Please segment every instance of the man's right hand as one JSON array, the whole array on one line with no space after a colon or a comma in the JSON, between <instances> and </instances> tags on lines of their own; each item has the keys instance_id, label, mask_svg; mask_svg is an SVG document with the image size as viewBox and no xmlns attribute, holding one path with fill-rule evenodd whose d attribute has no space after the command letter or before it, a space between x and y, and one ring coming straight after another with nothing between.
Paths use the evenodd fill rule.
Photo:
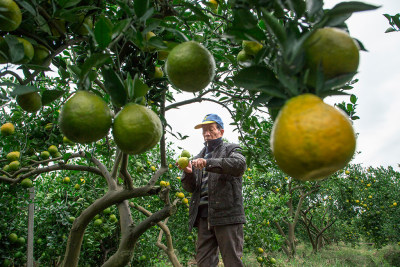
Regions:
<instances>
[{"instance_id":1,"label":"man's right hand","mask_svg":"<svg viewBox=\"0 0 400 267\"><path fill-rule=\"evenodd\" d=\"M192 163L189 159L188 165L187 167L183 169L179 166L178 162L175 163L175 164L179 169L184 171L186 173L192 173Z\"/></svg>"}]
</instances>

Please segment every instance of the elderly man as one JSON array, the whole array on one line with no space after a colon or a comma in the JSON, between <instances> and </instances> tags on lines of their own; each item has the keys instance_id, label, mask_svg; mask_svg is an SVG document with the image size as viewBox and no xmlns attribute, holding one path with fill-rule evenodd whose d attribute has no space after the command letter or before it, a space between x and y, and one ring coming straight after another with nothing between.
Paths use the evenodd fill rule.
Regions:
<instances>
[{"instance_id":1,"label":"elderly man","mask_svg":"<svg viewBox=\"0 0 400 267\"><path fill-rule=\"evenodd\" d=\"M222 139L224 132L224 126L220 117L215 114L208 114L200 124L196 125L194 129L202 129L205 147L201 151L189 164L184 170L182 180L183 188L192 194L189 215L189 231L193 226L198 227L198 235L196 260L199 267L212 267L218 265L218 254L220 250L225 267L244 266L241 259L243 247L243 225L245 221L242 192L242 176L246 168L246 162L238 145L225 143Z\"/></svg>"}]
</instances>

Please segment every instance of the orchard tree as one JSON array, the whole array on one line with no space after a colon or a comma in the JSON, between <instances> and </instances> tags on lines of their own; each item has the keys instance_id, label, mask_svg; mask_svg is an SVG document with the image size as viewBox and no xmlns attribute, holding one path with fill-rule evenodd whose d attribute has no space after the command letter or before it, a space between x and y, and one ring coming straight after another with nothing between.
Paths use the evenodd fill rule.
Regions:
<instances>
[{"instance_id":1,"label":"orchard tree","mask_svg":"<svg viewBox=\"0 0 400 267\"><path fill-rule=\"evenodd\" d=\"M176 201L170 201L169 186L155 185L159 179L167 175L170 163L166 150L166 132L183 138L171 128L165 118L165 111L195 102L210 101L228 108L233 116L238 113L246 122L242 124L236 119L239 131L241 126L253 128L261 124L250 113L260 110L266 112L276 119L271 135L271 147L278 166L291 176L302 181L322 179L346 165L353 155L355 146L354 132L347 117L321 101L325 96L344 94L357 70L361 43L349 37L345 23L353 12L371 10L377 7L359 2L340 3L330 10L323 10L323 1L209 1L94 1L90 0L70 1L7 0L1 2L0 71L3 109L1 118L2 154L7 160L3 160L0 180L13 186L20 184L30 188L52 172L72 171L102 178L104 188L73 220L62 262L62 266L77 266L86 231L91 221L100 213L114 206L118 211L121 237L117 248L105 261L104 266L124 266L131 261L135 246L142 235L155 224L161 223L176 211ZM153 166L151 175L141 175L143 162L139 159L159 143L158 166ZM128 204L130 199L151 198L157 195L164 205L154 212L145 211L139 203ZM176 93L194 93L186 101L175 102ZM295 120L309 126L297 131L291 131ZM135 209L141 212L147 217L135 222L132 213ZM270 152L266 144L255 156L262 156ZM177 265L170 246L167 255ZM317 138L332 131L328 139ZM311 144L306 141L311 132L313 138ZM96 226L103 223L101 218L96 218ZM348 144L338 148L331 143ZM306 112L296 112L296 106Z\"/></svg>"}]
</instances>

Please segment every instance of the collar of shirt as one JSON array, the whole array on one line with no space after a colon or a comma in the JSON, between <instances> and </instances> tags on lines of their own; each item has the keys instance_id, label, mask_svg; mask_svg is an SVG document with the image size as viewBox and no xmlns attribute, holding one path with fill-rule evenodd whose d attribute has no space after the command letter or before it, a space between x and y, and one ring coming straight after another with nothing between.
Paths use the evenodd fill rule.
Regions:
<instances>
[{"instance_id":1,"label":"collar of shirt","mask_svg":"<svg viewBox=\"0 0 400 267\"><path fill-rule=\"evenodd\" d=\"M223 143L222 137L219 138L207 141L204 143L206 150L206 154L212 152L216 147L222 143Z\"/></svg>"}]
</instances>

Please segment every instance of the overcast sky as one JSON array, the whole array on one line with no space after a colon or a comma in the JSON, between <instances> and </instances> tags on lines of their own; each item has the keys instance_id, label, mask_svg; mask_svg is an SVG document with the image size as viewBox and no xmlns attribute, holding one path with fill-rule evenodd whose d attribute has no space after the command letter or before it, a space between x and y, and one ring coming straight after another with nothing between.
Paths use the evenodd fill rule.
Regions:
<instances>
[{"instance_id":1,"label":"overcast sky","mask_svg":"<svg viewBox=\"0 0 400 267\"><path fill-rule=\"evenodd\" d=\"M347 21L351 35L361 41L369 52L361 52L359 71L356 77L359 81L351 92L358 96L358 105L355 112L361 119L354 122L355 131L359 134L357 142L357 151L362 152L355 157L352 163L362 163L364 167L393 166L396 170L400 170L398 166L400 160L400 32L384 33L389 26L388 21L382 14L386 13L393 15L400 13L400 0L371 0L363 2L382 6L378 10L356 13ZM176 145L187 149L193 154L197 154L203 146L203 139L200 130L193 130L194 125L200 122L207 113L217 113L223 118L225 125L225 137L231 142L238 142L237 133L233 131L233 127L228 124L232 122L229 113L217 104L205 102L192 104L182 107L178 110L169 110L166 115L168 121L174 130L190 137L181 142L169 136L168 140L173 141ZM324 100L331 105L343 101L349 102L349 97L329 97ZM332 0L325 0L325 7L330 8L342 1ZM178 99L190 98L192 94L184 92Z\"/></svg>"}]
</instances>

